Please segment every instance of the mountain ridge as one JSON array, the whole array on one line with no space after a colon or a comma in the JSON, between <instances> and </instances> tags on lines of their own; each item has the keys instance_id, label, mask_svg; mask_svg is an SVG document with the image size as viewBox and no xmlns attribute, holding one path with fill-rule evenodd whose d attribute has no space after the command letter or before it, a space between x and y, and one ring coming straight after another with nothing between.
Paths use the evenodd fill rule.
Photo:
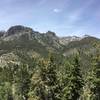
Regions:
<instances>
[{"instance_id":1,"label":"mountain ridge","mask_svg":"<svg viewBox=\"0 0 100 100\"><path fill-rule=\"evenodd\" d=\"M62 37L55 35L57 34L51 31L49 31L45 33L41 33L37 31L34 31L32 28L20 25L15 25L17 26L13 26L8 29L8 30L3 32L2 30L0 33L0 38L7 41L8 39L8 41L11 40L18 38L22 35L26 34L29 35L30 40L32 37L36 37L34 38L39 39L42 37L48 37L58 40L60 44L65 45L66 45L70 42L75 41L79 41L84 38L87 37L91 37L93 36L86 35L81 37L75 36L66 36Z\"/></svg>"}]
</instances>

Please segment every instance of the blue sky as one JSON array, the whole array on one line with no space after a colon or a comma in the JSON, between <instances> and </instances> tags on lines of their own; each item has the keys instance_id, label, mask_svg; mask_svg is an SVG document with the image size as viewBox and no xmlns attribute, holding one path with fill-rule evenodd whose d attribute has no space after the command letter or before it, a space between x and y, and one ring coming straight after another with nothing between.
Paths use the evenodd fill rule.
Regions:
<instances>
[{"instance_id":1,"label":"blue sky","mask_svg":"<svg viewBox=\"0 0 100 100\"><path fill-rule=\"evenodd\" d=\"M73 36L71 35L81 36L85 34L86 34L98 37L100 38L100 0L1 0L0 3L0 30L7 30L10 26L19 25L23 25L28 26L32 28L37 31L44 32L48 31L49 30L56 32L58 36Z\"/></svg>"}]
</instances>

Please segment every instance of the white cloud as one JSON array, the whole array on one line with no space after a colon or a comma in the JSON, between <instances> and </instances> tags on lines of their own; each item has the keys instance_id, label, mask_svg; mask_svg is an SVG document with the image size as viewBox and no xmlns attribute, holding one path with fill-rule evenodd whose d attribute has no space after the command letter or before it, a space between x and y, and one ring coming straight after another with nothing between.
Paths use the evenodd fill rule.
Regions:
<instances>
[{"instance_id":1,"label":"white cloud","mask_svg":"<svg viewBox=\"0 0 100 100\"><path fill-rule=\"evenodd\" d=\"M59 13L61 12L61 9L59 9L56 8L52 10L54 11L52 12Z\"/></svg>"}]
</instances>

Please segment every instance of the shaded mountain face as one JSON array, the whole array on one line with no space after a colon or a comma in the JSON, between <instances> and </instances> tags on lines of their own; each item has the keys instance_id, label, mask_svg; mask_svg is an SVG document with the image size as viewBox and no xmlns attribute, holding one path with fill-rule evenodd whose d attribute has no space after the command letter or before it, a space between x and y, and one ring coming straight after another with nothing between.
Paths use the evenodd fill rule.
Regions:
<instances>
[{"instance_id":1,"label":"shaded mountain face","mask_svg":"<svg viewBox=\"0 0 100 100\"><path fill-rule=\"evenodd\" d=\"M56 33L49 31L45 34L49 37L53 37L51 38L56 37L57 37L56 34Z\"/></svg>"},{"instance_id":2,"label":"shaded mountain face","mask_svg":"<svg viewBox=\"0 0 100 100\"><path fill-rule=\"evenodd\" d=\"M14 35L15 34L28 33L33 33L33 30L31 28L22 26L20 25L16 25L18 26L14 26L8 29L6 36Z\"/></svg>"},{"instance_id":3,"label":"shaded mountain face","mask_svg":"<svg viewBox=\"0 0 100 100\"><path fill-rule=\"evenodd\" d=\"M100 40L96 38L89 36L82 38L74 36L64 37L59 37L53 32L49 31L45 33L40 33L31 29L31 28L19 25L15 26L11 26L13 27L9 28L7 32L0 32L0 61L6 63L5 59L3 58L13 58L12 57L18 60L14 60L13 62L18 62L22 61L26 63L26 62L30 62L29 59L36 57L46 57L50 51L56 54L60 54L66 56L70 55L77 52L79 49L85 53L89 52L90 53L96 52L95 51L95 47L93 46L97 41L99 46L100 44ZM12 61L14 59L11 59L11 60Z\"/></svg>"},{"instance_id":4,"label":"shaded mountain face","mask_svg":"<svg viewBox=\"0 0 100 100\"><path fill-rule=\"evenodd\" d=\"M0 31L0 38L4 36L6 33L5 31Z\"/></svg>"},{"instance_id":5,"label":"shaded mountain face","mask_svg":"<svg viewBox=\"0 0 100 100\"><path fill-rule=\"evenodd\" d=\"M20 38L20 36L24 35L28 35L29 38L33 37L31 36L33 32L33 30L31 28L22 26L20 25L16 25L18 26L13 26L7 30L7 33L6 31L3 37L1 37L1 38L6 41L13 40Z\"/></svg>"}]
</instances>

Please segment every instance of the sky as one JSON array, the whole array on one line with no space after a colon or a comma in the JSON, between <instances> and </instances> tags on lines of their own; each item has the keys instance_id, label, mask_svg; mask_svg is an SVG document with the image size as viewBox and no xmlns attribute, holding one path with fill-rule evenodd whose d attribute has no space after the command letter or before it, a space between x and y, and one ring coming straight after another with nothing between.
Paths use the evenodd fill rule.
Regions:
<instances>
[{"instance_id":1,"label":"sky","mask_svg":"<svg viewBox=\"0 0 100 100\"><path fill-rule=\"evenodd\" d=\"M100 38L100 0L1 0L0 3L0 30L6 30L10 27L16 25L22 25L30 27L37 31L41 32L45 32L49 30L54 32L59 36L74 36L72 35L78 36L89 35L93 36L98 37Z\"/></svg>"}]
</instances>

